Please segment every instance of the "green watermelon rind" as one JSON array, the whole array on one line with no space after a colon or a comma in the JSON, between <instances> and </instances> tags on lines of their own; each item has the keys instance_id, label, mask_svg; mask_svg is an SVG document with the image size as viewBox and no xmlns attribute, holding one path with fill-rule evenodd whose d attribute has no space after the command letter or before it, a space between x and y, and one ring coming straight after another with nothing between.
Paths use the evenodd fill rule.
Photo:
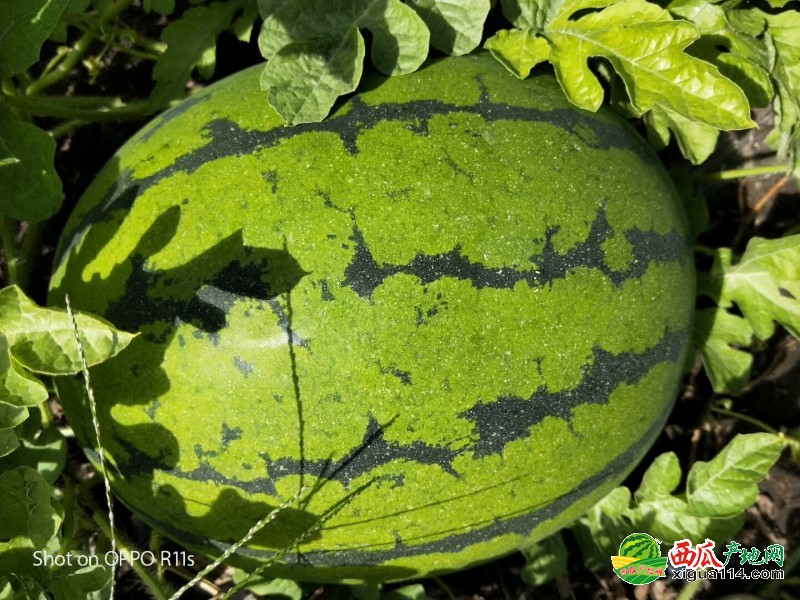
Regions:
<instances>
[{"instance_id":1,"label":"green watermelon rind","mask_svg":"<svg viewBox=\"0 0 800 600\"><path fill-rule=\"evenodd\" d=\"M568 524L614 487L634 467L663 426L675 395L691 326L694 272L681 208L667 176L643 142L610 113L583 114L567 104L553 79L515 80L487 56L474 56L442 62L360 93L321 125L284 128L263 102L256 69L210 88L155 120L124 147L82 198L59 245L50 299L58 305L68 291L75 306L144 332L122 355L92 371L115 491L144 520L187 546L212 555L230 546L271 508L308 484L315 493L269 526L232 560L250 566L269 560L334 506L341 509L318 531L281 559L272 572L307 580L398 580L448 571L511 552L531 534L540 538ZM244 274L260 254L280 258L282 247L297 265L297 283L280 300L226 295L204 278L230 250ZM56 382L71 425L92 456L94 436L78 380ZM282 353L275 367L231 323L289 339L293 363ZM202 285L202 302L223 312L223 327L214 333L190 323L199 312L181 294ZM579 167L563 161L551 170L537 165L530 139L564 154L578 153ZM502 318L526 319L542 339L517 340ZM555 256L555 270L537 284L534 257ZM447 274L426 281L425 267L448 269L454 263L468 270L466 278ZM452 349L485 338L483 354L453 358ZM461 196L476 212L461 224L450 204ZM534 206L524 192L532 179L544 184L543 202ZM317 382L307 375L317 359L337 375ZM207 355L210 367L182 373L180 364ZM175 322L147 320L153 306L168 312ZM326 319L342 326L337 336L315 326ZM373 463L355 460L378 439ZM410 206L390 222L382 214L404 203ZM422 186L415 178L423 166L436 174ZM293 400L297 388L303 392L303 413L298 416ZM297 448L297 418L308 425ZM355 348L359 353L338 364L334 358ZM556 307L555 327L540 316ZM275 422L248 416L268 409ZM197 282L173 285L177 272ZM523 411L549 404L540 417ZM419 398L436 396L440 402L421 406ZM274 395L258 386L277 381ZM433 366L451 377L434 380ZM369 344L346 337L356 330ZM347 499L373 479L379 483ZM475 160L479 148L492 159ZM587 251L602 259L585 262ZM655 255L641 254L654 243Z\"/></svg>"}]
</instances>

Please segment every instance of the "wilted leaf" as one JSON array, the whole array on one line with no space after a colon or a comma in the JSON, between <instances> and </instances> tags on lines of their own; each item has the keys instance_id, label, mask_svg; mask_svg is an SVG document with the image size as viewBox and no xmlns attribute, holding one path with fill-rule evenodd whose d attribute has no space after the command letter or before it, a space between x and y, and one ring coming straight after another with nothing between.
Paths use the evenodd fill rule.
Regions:
<instances>
[{"instance_id":1,"label":"wilted leaf","mask_svg":"<svg viewBox=\"0 0 800 600\"><path fill-rule=\"evenodd\" d=\"M55 142L46 132L31 124L16 119L6 107L0 113L0 161L5 162L0 169L0 216L4 215L15 219L33 222L41 221L50 217L59 209L62 199L62 191L61 182L54 168Z\"/></svg>"}]
</instances>

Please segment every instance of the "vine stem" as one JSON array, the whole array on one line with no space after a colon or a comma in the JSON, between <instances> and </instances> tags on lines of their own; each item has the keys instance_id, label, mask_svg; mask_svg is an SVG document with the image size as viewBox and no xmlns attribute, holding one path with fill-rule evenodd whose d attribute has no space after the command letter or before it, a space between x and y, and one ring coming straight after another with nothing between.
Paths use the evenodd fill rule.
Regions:
<instances>
[{"instance_id":1,"label":"vine stem","mask_svg":"<svg viewBox=\"0 0 800 600\"><path fill-rule=\"evenodd\" d=\"M9 285L17 283L18 277L18 258L16 244L15 222L9 218L5 217L0 219L0 237L2 238L3 250L5 255L8 280Z\"/></svg>"},{"instance_id":2,"label":"vine stem","mask_svg":"<svg viewBox=\"0 0 800 600\"><path fill-rule=\"evenodd\" d=\"M762 421L738 412L715 406L711 406L710 410L718 414L738 419L749 423L769 433L772 433L778 435L780 432Z\"/></svg>"},{"instance_id":3,"label":"vine stem","mask_svg":"<svg viewBox=\"0 0 800 600\"><path fill-rule=\"evenodd\" d=\"M4 99L9 105L22 109L35 116L52 117L84 121L113 121L142 118L154 112L152 105L149 101L138 101L125 104L119 98L97 97L29 97L11 96Z\"/></svg>"},{"instance_id":4,"label":"vine stem","mask_svg":"<svg viewBox=\"0 0 800 600\"><path fill-rule=\"evenodd\" d=\"M791 167L787 164L776 164L763 166L729 170L703 175L699 179L703 181L724 181L760 175L766 175L778 173L787 173Z\"/></svg>"},{"instance_id":5,"label":"vine stem","mask_svg":"<svg viewBox=\"0 0 800 600\"><path fill-rule=\"evenodd\" d=\"M126 542L121 539L117 536L112 534L112 530L101 511L97 510L93 514L93 519L105 536L115 541L116 546L120 552L131 567L157 600L167 600L167 596L160 585L149 571L138 561L134 560L131 551Z\"/></svg>"},{"instance_id":6,"label":"vine stem","mask_svg":"<svg viewBox=\"0 0 800 600\"><path fill-rule=\"evenodd\" d=\"M116 18L133 4L133 0L120 0L112 4L101 14L94 27L82 35L74 45L67 56L53 69L29 85L24 93L28 96L34 96L63 79L79 64L104 24Z\"/></svg>"}]
</instances>

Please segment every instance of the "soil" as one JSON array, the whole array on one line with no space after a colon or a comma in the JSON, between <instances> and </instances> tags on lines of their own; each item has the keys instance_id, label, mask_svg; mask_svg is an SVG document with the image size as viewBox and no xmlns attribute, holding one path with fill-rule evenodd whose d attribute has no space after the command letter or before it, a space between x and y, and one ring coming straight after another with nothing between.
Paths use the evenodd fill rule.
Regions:
<instances>
[{"instance_id":1,"label":"soil","mask_svg":"<svg viewBox=\"0 0 800 600\"><path fill-rule=\"evenodd\" d=\"M666 600L679 599L687 584L662 580L647 586L636 587L623 583L607 568L592 572L585 568L575 540L568 532L565 537L569 551L568 573L554 582L533 589L520 578L524 560L520 554L468 571L422 582L428 595L436 599L507 600L529 598L559 599L580 598L606 599L619 598ZM796 183L772 176L721 184L705 184L697 190L709 203L710 223L699 242L709 247L733 246L739 252L751 236L777 237L798 229L798 193ZM53 252L65 220L92 179L117 148L145 121L85 125L59 141L55 164L64 184L65 199L62 211L45 226L30 291L37 302L44 303ZM770 341L757 346L752 380L734 404L735 410L783 432L800 427L800 343L780 328ZM759 430L742 419L714 417L708 409L713 393L700 363L686 378L683 391L664 431L641 465L648 465L660 452L676 451L685 470L693 461L710 459L737 433ZM800 469L786 452L762 486L757 503L748 511L746 526L735 538L744 545L763 548L772 543L784 544L787 556L798 558L800 523ZM93 82L82 68L77 70L59 93L117 95L128 99L145 97L151 86L152 64L112 51L106 54L100 76ZM757 113L761 129L725 135L716 154L699 169L690 167L671 146L661 154L666 166L696 174L771 163L775 155L763 142L772 116L767 110ZM704 582L696 588L696 598L800 598L800 573L796 568L783 582L743 581ZM220 39L215 80L262 60L254 43L244 44L225 34ZM118 524L130 539L146 548L150 531L117 502ZM142 584L131 570L120 570L117 598L123 600L147 597ZM210 574L204 587L193 590L186 598L210 598L215 586L224 585L231 573L224 570ZM79 477L90 474L79 447L70 447L70 472ZM306 598L346 597L336 586L304 587ZM183 584L190 573L166 573L173 585ZM624 483L635 490L643 472L641 466ZM157 29L161 23L156 19L132 26ZM40 124L47 127L56 123L44 119Z\"/></svg>"}]
</instances>

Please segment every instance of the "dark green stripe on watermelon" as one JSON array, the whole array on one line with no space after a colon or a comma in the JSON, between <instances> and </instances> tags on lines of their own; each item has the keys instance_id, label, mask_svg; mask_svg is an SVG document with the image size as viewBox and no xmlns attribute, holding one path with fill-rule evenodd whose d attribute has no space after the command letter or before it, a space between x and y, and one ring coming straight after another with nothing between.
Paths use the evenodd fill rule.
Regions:
<instances>
[{"instance_id":1,"label":"dark green stripe on watermelon","mask_svg":"<svg viewBox=\"0 0 800 600\"><path fill-rule=\"evenodd\" d=\"M693 267L680 203L662 167L630 128L606 112L593 115L572 109L549 77L518 82L487 56L443 60L413 75L386 81L356 96L323 124L286 128L265 106L255 70L229 79L154 122L125 146L82 198L60 245L51 296L57 304L68 291L75 306L142 334L118 358L92 370L98 410L116 493L143 518L179 541L208 552L234 542L267 512L307 484L310 490L303 502L280 515L233 560L245 565L270 558L321 519L325 522L275 568L297 578L322 581L403 579L452 570L510 552L532 531L538 537L564 526L618 483L658 434L677 391L693 309ZM79 439L90 446L95 438L78 380L58 382L65 411Z\"/></svg>"}]
</instances>

